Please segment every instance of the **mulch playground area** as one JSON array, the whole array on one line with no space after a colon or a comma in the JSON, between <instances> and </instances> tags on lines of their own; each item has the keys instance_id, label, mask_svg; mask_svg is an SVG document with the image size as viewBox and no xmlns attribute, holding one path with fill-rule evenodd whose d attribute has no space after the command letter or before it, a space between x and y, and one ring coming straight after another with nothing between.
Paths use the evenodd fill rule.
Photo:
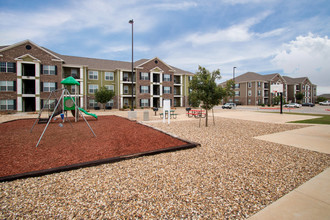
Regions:
<instances>
[{"instance_id":1,"label":"mulch playground area","mask_svg":"<svg viewBox=\"0 0 330 220\"><path fill-rule=\"evenodd\" d=\"M117 116L100 116L97 121L93 118L87 117L89 123L97 137L94 137L84 120L80 119L76 124L73 118L70 119L72 126L67 121L64 123L59 119L50 123L38 147L36 145L46 125L47 124L36 124L31 134L30 131L35 119L26 119L13 121L1 124L0 129L0 138L1 142L0 151L0 180L14 179L24 177L40 175L104 163L117 161L132 156L136 156L145 155L177 149L195 147L196 145L190 143L176 138L169 135L133 121Z\"/></svg>"}]
</instances>

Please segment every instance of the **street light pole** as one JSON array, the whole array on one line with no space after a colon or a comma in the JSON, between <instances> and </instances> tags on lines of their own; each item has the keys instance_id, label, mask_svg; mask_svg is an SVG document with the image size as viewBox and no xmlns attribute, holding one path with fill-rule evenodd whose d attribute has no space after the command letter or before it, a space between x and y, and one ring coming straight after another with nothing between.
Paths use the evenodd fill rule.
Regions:
<instances>
[{"instance_id":1,"label":"street light pole","mask_svg":"<svg viewBox=\"0 0 330 220\"><path fill-rule=\"evenodd\" d=\"M131 62L132 67L132 71L131 75L132 73L131 78L132 82L131 89L132 94L131 107L131 111L134 111L134 104L133 99L134 101L133 90L134 85L133 82L133 70L134 72L133 67L133 26L134 22L132 18L130 21L129 19L129 23L132 24L132 64Z\"/></svg>"},{"instance_id":2,"label":"street light pole","mask_svg":"<svg viewBox=\"0 0 330 220\"><path fill-rule=\"evenodd\" d=\"M234 86L233 84L234 90L233 103L237 104L235 102L235 71L236 67L233 67L233 80Z\"/></svg>"}]
</instances>

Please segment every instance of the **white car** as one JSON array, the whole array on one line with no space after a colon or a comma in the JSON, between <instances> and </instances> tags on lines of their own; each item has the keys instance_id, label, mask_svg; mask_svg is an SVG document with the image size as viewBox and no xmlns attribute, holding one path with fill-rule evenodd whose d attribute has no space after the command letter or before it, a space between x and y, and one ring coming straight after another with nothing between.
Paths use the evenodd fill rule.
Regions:
<instances>
[{"instance_id":1,"label":"white car","mask_svg":"<svg viewBox=\"0 0 330 220\"><path fill-rule=\"evenodd\" d=\"M292 103L284 105L285 107L294 108L298 108L302 107L302 105L297 103Z\"/></svg>"},{"instance_id":2,"label":"white car","mask_svg":"<svg viewBox=\"0 0 330 220\"><path fill-rule=\"evenodd\" d=\"M321 105L330 105L330 101L325 101L323 102L318 103Z\"/></svg>"}]
</instances>

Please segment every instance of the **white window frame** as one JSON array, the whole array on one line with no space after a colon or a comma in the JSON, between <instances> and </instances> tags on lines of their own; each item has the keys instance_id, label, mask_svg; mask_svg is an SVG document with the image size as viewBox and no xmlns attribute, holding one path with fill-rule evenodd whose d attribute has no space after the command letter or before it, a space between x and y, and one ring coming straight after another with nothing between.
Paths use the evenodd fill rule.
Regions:
<instances>
[{"instance_id":1,"label":"white window frame","mask_svg":"<svg viewBox=\"0 0 330 220\"><path fill-rule=\"evenodd\" d=\"M149 99L141 99L141 107L149 107Z\"/></svg>"},{"instance_id":2,"label":"white window frame","mask_svg":"<svg viewBox=\"0 0 330 220\"><path fill-rule=\"evenodd\" d=\"M250 82L248 82L248 88L251 88L252 87L252 83Z\"/></svg>"},{"instance_id":3,"label":"white window frame","mask_svg":"<svg viewBox=\"0 0 330 220\"><path fill-rule=\"evenodd\" d=\"M98 71L88 71L88 79L91 80L98 80Z\"/></svg>"},{"instance_id":4,"label":"white window frame","mask_svg":"<svg viewBox=\"0 0 330 220\"><path fill-rule=\"evenodd\" d=\"M257 95L260 96L261 96L261 90L258 90Z\"/></svg>"},{"instance_id":5,"label":"white window frame","mask_svg":"<svg viewBox=\"0 0 330 220\"><path fill-rule=\"evenodd\" d=\"M108 81L114 81L114 72L105 72L105 80Z\"/></svg>"},{"instance_id":6,"label":"white window frame","mask_svg":"<svg viewBox=\"0 0 330 220\"><path fill-rule=\"evenodd\" d=\"M1 72L6 72L10 73L8 72L14 73L15 65L15 63L13 62L0 62L0 73ZM7 65L9 64L12 64L12 66ZM1 71L1 70L5 70L3 71Z\"/></svg>"},{"instance_id":7,"label":"white window frame","mask_svg":"<svg viewBox=\"0 0 330 220\"><path fill-rule=\"evenodd\" d=\"M171 87L164 86L163 89L164 87L164 94L171 94Z\"/></svg>"},{"instance_id":8,"label":"white window frame","mask_svg":"<svg viewBox=\"0 0 330 220\"><path fill-rule=\"evenodd\" d=\"M162 81L166 81L170 82L171 80L171 75L169 74L164 74L164 80Z\"/></svg>"},{"instance_id":9,"label":"white window frame","mask_svg":"<svg viewBox=\"0 0 330 220\"><path fill-rule=\"evenodd\" d=\"M140 90L141 95L143 93L149 93L149 87L147 86L141 86L141 92Z\"/></svg>"},{"instance_id":10,"label":"white window frame","mask_svg":"<svg viewBox=\"0 0 330 220\"><path fill-rule=\"evenodd\" d=\"M43 70L42 71L44 75L56 75L56 70L55 65L43 65L42 69L43 67Z\"/></svg>"},{"instance_id":11,"label":"white window frame","mask_svg":"<svg viewBox=\"0 0 330 220\"><path fill-rule=\"evenodd\" d=\"M0 100L0 110L15 110L15 105L14 101L16 100L8 99L10 100Z\"/></svg>"},{"instance_id":12,"label":"white window frame","mask_svg":"<svg viewBox=\"0 0 330 220\"><path fill-rule=\"evenodd\" d=\"M0 81L0 91L5 92L10 91L10 92L14 91L14 81ZM9 88L12 87L12 89ZM2 89L3 87L4 89L4 90ZM8 85L11 84L13 85Z\"/></svg>"},{"instance_id":13,"label":"white window frame","mask_svg":"<svg viewBox=\"0 0 330 220\"><path fill-rule=\"evenodd\" d=\"M106 89L109 90L114 91L114 85L105 85Z\"/></svg>"},{"instance_id":14,"label":"white window frame","mask_svg":"<svg viewBox=\"0 0 330 220\"><path fill-rule=\"evenodd\" d=\"M114 101L112 98L110 101L106 103L106 107L110 107L108 106L113 107L114 105Z\"/></svg>"},{"instance_id":15,"label":"white window frame","mask_svg":"<svg viewBox=\"0 0 330 220\"><path fill-rule=\"evenodd\" d=\"M94 84L89 84L88 87L88 93L91 94L95 94L95 91L98 90L98 85Z\"/></svg>"},{"instance_id":16,"label":"white window frame","mask_svg":"<svg viewBox=\"0 0 330 220\"><path fill-rule=\"evenodd\" d=\"M252 90L248 90L248 96L252 96Z\"/></svg>"},{"instance_id":17,"label":"white window frame","mask_svg":"<svg viewBox=\"0 0 330 220\"><path fill-rule=\"evenodd\" d=\"M141 80L150 80L149 77L149 73L145 72L141 72Z\"/></svg>"},{"instance_id":18,"label":"white window frame","mask_svg":"<svg viewBox=\"0 0 330 220\"><path fill-rule=\"evenodd\" d=\"M235 91L235 96L240 96L240 91Z\"/></svg>"},{"instance_id":19,"label":"white window frame","mask_svg":"<svg viewBox=\"0 0 330 220\"><path fill-rule=\"evenodd\" d=\"M56 83L54 82L43 82L43 92L50 92L56 90Z\"/></svg>"},{"instance_id":20,"label":"white window frame","mask_svg":"<svg viewBox=\"0 0 330 220\"><path fill-rule=\"evenodd\" d=\"M89 102L89 107L94 108L94 107L98 107L98 104L97 103L94 99L90 99Z\"/></svg>"}]
</instances>

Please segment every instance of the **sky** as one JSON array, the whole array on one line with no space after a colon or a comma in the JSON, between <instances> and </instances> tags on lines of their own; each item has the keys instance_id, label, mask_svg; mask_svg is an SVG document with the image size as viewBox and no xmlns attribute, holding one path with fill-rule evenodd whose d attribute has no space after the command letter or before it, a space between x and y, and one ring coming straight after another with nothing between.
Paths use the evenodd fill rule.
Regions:
<instances>
[{"instance_id":1,"label":"sky","mask_svg":"<svg viewBox=\"0 0 330 220\"><path fill-rule=\"evenodd\" d=\"M134 61L157 57L170 65L195 73L200 65L211 71L220 69L222 77L221 82L233 78L233 67L235 67L235 77L250 71L262 74L278 73L291 77L308 77L312 83L317 85L317 94L330 93L330 8L330 0L173 0L127 0L123 1L103 0L0 0L0 45L8 45L28 39L37 44L64 55L78 56L125 61L132 61L132 26L128 21L134 19L133 31L134 41Z\"/></svg>"}]
</instances>

